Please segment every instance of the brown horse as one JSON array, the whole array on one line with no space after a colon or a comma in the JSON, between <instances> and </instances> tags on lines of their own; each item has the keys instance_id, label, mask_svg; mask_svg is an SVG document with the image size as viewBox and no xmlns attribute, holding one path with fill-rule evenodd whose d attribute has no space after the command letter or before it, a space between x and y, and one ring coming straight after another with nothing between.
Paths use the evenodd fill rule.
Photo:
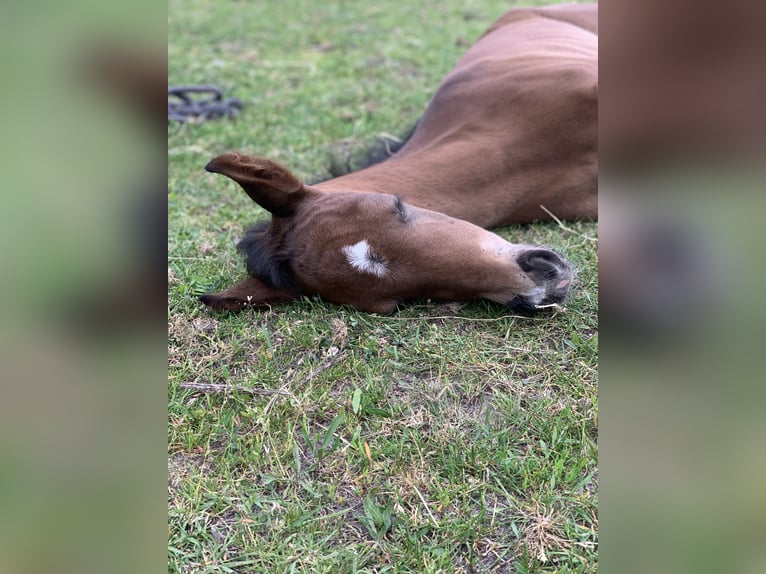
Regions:
<instances>
[{"instance_id":1,"label":"brown horse","mask_svg":"<svg viewBox=\"0 0 766 574\"><path fill-rule=\"evenodd\" d=\"M505 14L476 42L442 82L410 139L394 156L378 165L311 186L305 185L284 167L269 160L231 152L213 159L205 169L231 177L257 203L272 214L271 221L250 230L238 246L245 255L248 278L225 291L200 298L212 308L233 310L294 300L302 295L318 294L325 300L372 312L391 313L401 301L418 298L457 300L484 298L528 311L564 301L574 276L568 262L548 248L511 244L483 228L550 218L550 213L569 219L597 217L597 6L578 4L533 9L516 9Z\"/></svg>"}]
</instances>

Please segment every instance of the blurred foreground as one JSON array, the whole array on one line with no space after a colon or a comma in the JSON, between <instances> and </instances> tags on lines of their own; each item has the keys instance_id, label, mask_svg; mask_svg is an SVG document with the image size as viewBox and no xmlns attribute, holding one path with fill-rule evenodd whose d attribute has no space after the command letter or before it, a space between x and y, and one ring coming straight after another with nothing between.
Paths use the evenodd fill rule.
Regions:
<instances>
[{"instance_id":1,"label":"blurred foreground","mask_svg":"<svg viewBox=\"0 0 766 574\"><path fill-rule=\"evenodd\" d=\"M762 219L766 202L766 115L761 107L766 99L766 36L762 35L763 9L753 2L709 3L628 2L623 0L601 4L600 97L600 151L602 159L600 185L600 402L601 566L610 572L766 572L766 487L766 419L763 415L766 393L762 369L764 306L760 299L766 278L760 251L766 240Z\"/></svg>"},{"instance_id":2,"label":"blurred foreground","mask_svg":"<svg viewBox=\"0 0 766 574\"><path fill-rule=\"evenodd\" d=\"M1 113L3 129L2 147L5 199L0 218L4 313L0 335L0 379L3 391L0 406L0 570L4 572L147 572L162 566L165 556L165 352L163 292L166 216L164 119L150 117L144 102L162 103L165 80L165 6L141 1L137 3L4 3L0 8L3 84Z\"/></svg>"}]
</instances>

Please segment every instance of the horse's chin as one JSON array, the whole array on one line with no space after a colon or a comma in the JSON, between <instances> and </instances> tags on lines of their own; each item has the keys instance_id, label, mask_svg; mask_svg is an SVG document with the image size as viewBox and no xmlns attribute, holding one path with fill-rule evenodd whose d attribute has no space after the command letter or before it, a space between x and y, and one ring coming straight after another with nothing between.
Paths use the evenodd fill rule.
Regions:
<instances>
[{"instance_id":1,"label":"horse's chin","mask_svg":"<svg viewBox=\"0 0 766 574\"><path fill-rule=\"evenodd\" d=\"M528 298L522 295L518 295L506 303L507 305L513 312L523 315L530 316L538 313L542 310Z\"/></svg>"}]
</instances>

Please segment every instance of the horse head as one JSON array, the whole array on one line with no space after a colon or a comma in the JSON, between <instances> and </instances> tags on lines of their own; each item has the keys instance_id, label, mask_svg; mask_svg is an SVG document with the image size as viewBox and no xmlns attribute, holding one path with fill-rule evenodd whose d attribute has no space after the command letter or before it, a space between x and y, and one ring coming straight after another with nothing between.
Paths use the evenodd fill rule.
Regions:
<instances>
[{"instance_id":1,"label":"horse head","mask_svg":"<svg viewBox=\"0 0 766 574\"><path fill-rule=\"evenodd\" d=\"M512 244L493 233L466 221L408 204L396 195L349 190L328 192L304 184L286 168L271 160L230 152L214 159L205 167L208 171L225 175L239 184L252 200L272 214L271 220L251 229L237 245L245 258L248 277L228 290L200 297L205 304L216 310L237 310L250 306L261 306L290 301L305 295L320 295L325 301L351 306L366 312L391 313L401 302L412 299L465 300L482 298L509 305L516 310L528 311L564 301L572 282L573 270L563 258L549 249L521 244Z\"/></svg>"}]
</instances>

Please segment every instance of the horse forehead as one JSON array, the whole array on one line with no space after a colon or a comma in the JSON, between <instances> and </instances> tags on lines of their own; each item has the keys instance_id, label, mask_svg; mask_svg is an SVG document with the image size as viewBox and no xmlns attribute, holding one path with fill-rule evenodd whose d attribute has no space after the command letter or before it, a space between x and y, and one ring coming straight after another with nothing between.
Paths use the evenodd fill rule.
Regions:
<instances>
[{"instance_id":1,"label":"horse forehead","mask_svg":"<svg viewBox=\"0 0 766 574\"><path fill-rule=\"evenodd\" d=\"M343 246L341 250L350 266L360 272L370 274L379 277L383 277L388 270L388 263L384 256L374 251L366 239L363 239L355 243Z\"/></svg>"},{"instance_id":2,"label":"horse forehead","mask_svg":"<svg viewBox=\"0 0 766 574\"><path fill-rule=\"evenodd\" d=\"M345 191L329 193L313 204L303 206L301 211L291 221L292 230L308 233L316 239L326 242L325 246L341 241L343 248L360 244L364 241L376 249L407 243L426 242L435 235L449 235L454 241L473 236L481 229L470 223L439 212L408 203L395 195L372 192ZM457 226L461 229L455 238Z\"/></svg>"},{"instance_id":3,"label":"horse forehead","mask_svg":"<svg viewBox=\"0 0 766 574\"><path fill-rule=\"evenodd\" d=\"M371 250L369 243L366 239L362 239L362 240L352 244L345 245L342 247L342 251L349 260L354 259L360 259L367 258Z\"/></svg>"},{"instance_id":4,"label":"horse forehead","mask_svg":"<svg viewBox=\"0 0 766 574\"><path fill-rule=\"evenodd\" d=\"M358 228L361 233L372 225L377 225L386 216L389 211L393 211L393 196L389 202L387 195L367 192L333 192L324 195L316 201L303 205L300 212L294 217L292 224L296 227L310 228L315 227L337 227L342 220L342 227L348 230ZM390 202L392 209L386 209Z\"/></svg>"}]
</instances>

